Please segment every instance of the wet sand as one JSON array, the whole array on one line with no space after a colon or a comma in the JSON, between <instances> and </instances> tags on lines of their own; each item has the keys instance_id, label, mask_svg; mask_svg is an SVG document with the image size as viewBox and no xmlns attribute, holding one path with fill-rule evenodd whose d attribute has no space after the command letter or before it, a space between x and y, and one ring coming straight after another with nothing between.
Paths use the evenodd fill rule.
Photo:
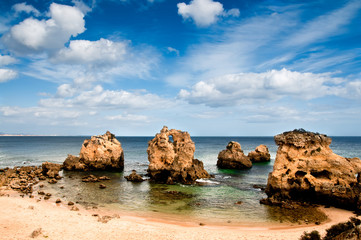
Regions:
<instances>
[{"instance_id":1,"label":"wet sand","mask_svg":"<svg viewBox=\"0 0 361 240\"><path fill-rule=\"evenodd\" d=\"M311 224L307 225L275 224L266 223L262 225L255 226L251 224L231 225L217 225L201 224L198 222L191 222L186 220L181 222L171 221L167 218L139 217L129 214L105 211L101 209L86 209L76 204L80 211L71 211L72 206L68 206L67 202L55 203L56 197L52 197L48 200L43 200L39 201L35 198L21 197L16 193L8 191L1 191L6 194L0 197L0 233L1 239L98 239L183 239L251 239L282 239L287 240L298 239L306 231L318 230L323 236L326 229L334 224L348 220L348 218L355 215L349 211L333 208L322 208L330 220L320 225ZM38 234L32 232L41 228Z\"/></svg>"}]
</instances>

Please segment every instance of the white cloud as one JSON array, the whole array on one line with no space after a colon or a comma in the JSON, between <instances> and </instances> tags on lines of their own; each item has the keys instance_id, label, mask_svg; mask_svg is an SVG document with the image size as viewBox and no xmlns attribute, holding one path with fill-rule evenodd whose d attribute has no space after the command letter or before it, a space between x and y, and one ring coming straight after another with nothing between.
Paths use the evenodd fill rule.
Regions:
<instances>
[{"instance_id":1,"label":"white cloud","mask_svg":"<svg viewBox=\"0 0 361 240\"><path fill-rule=\"evenodd\" d=\"M98 85L93 88L93 89L85 91L81 91L78 89L72 89L72 86L65 84L58 87L58 97L56 98L41 99L39 103L42 107L78 107L112 109L144 109L153 108L158 106L162 106L162 108L169 106L170 102L156 95L144 92L131 92L123 90L104 90L102 86ZM65 99L59 97L70 97L74 97Z\"/></svg>"},{"instance_id":2,"label":"white cloud","mask_svg":"<svg viewBox=\"0 0 361 240\"><path fill-rule=\"evenodd\" d=\"M63 84L59 86L57 90L56 96L64 98L68 97L72 97L76 92L76 89L74 88L69 84Z\"/></svg>"},{"instance_id":3,"label":"white cloud","mask_svg":"<svg viewBox=\"0 0 361 240\"><path fill-rule=\"evenodd\" d=\"M16 107L3 106L5 107L0 107L0 112L3 116L10 117L29 118L29 117L52 119L64 118L67 119L74 119L80 116L80 114L78 111L74 111L70 110L54 108L34 107L25 108L19 107L14 106Z\"/></svg>"},{"instance_id":4,"label":"white cloud","mask_svg":"<svg viewBox=\"0 0 361 240\"><path fill-rule=\"evenodd\" d=\"M131 122L140 122L145 123L150 122L147 116L143 115L128 114L125 114L121 115L110 116L104 117L108 120L114 121Z\"/></svg>"},{"instance_id":5,"label":"white cloud","mask_svg":"<svg viewBox=\"0 0 361 240\"><path fill-rule=\"evenodd\" d=\"M59 63L76 64L92 63L99 64L109 64L113 65L124 59L127 52L126 50L127 46L127 42L115 42L105 39L101 38L100 40L96 41L80 40L76 40L70 41L69 47L60 50L53 56L52 60Z\"/></svg>"},{"instance_id":6,"label":"white cloud","mask_svg":"<svg viewBox=\"0 0 361 240\"><path fill-rule=\"evenodd\" d=\"M179 50L176 49L172 47L167 47L168 52L171 53L175 53L178 57L179 55Z\"/></svg>"},{"instance_id":7,"label":"white cloud","mask_svg":"<svg viewBox=\"0 0 361 240\"><path fill-rule=\"evenodd\" d=\"M341 88L340 84L344 81L341 79L331 77L331 73L316 74L312 73L303 73L291 71L285 69L280 70L274 70L262 73L244 73L227 75L206 81L201 81L195 84L190 91L182 89L179 93L179 98L184 99L193 104L205 104L209 106L230 106L237 104L258 100L277 100L288 96L308 100L323 97L327 95L336 95L340 94Z\"/></svg>"},{"instance_id":8,"label":"white cloud","mask_svg":"<svg viewBox=\"0 0 361 240\"><path fill-rule=\"evenodd\" d=\"M235 8L231 9L227 11L224 11L223 14L223 16L227 17L230 16L234 17L238 17L240 16L240 12L239 9Z\"/></svg>"},{"instance_id":9,"label":"white cloud","mask_svg":"<svg viewBox=\"0 0 361 240\"><path fill-rule=\"evenodd\" d=\"M13 26L8 33L3 36L2 41L12 50L21 54L25 53L40 52L48 50L53 51L62 48L71 36L76 36L85 31L85 27L84 15L78 8L70 6L53 3L50 6L50 14L49 12L50 19L46 20L39 20L32 18L28 18L17 25Z\"/></svg>"},{"instance_id":10,"label":"white cloud","mask_svg":"<svg viewBox=\"0 0 361 240\"><path fill-rule=\"evenodd\" d=\"M3 66L15 63L16 61L16 59L8 55L1 55L0 53L0 66Z\"/></svg>"},{"instance_id":11,"label":"white cloud","mask_svg":"<svg viewBox=\"0 0 361 240\"><path fill-rule=\"evenodd\" d=\"M31 13L35 15L36 16L40 16L40 12L31 5L26 4L26 2L22 2L24 3L20 3L13 5L12 9L13 8L16 14L23 12L28 13L26 14L31 14Z\"/></svg>"},{"instance_id":12,"label":"white cloud","mask_svg":"<svg viewBox=\"0 0 361 240\"><path fill-rule=\"evenodd\" d=\"M4 69L0 68L0 83L5 82L6 82L15 78L19 75L18 74L16 71L9 69Z\"/></svg>"},{"instance_id":13,"label":"white cloud","mask_svg":"<svg viewBox=\"0 0 361 240\"><path fill-rule=\"evenodd\" d=\"M72 2L75 6L76 7L80 10L85 14L86 14L92 11L92 8L85 4L83 1L79 0L73 0ZM93 0L92 5L93 8L95 4L95 0Z\"/></svg>"},{"instance_id":14,"label":"white cloud","mask_svg":"<svg viewBox=\"0 0 361 240\"><path fill-rule=\"evenodd\" d=\"M304 25L304 27L299 30L294 34L289 37L284 43L288 46L302 46L310 44L319 41L327 40L329 36L338 35L341 28L349 23L351 19L355 17L361 8L361 1L349 1L344 7L336 10L328 14L322 15Z\"/></svg>"},{"instance_id":15,"label":"white cloud","mask_svg":"<svg viewBox=\"0 0 361 240\"><path fill-rule=\"evenodd\" d=\"M212 0L192 0L188 5L183 2L177 4L178 10L178 14L182 16L184 20L185 19L192 19L198 27L206 27L216 22L220 16L239 16L239 9L232 9L228 11L225 11L222 4L219 2L215 2Z\"/></svg>"}]
</instances>

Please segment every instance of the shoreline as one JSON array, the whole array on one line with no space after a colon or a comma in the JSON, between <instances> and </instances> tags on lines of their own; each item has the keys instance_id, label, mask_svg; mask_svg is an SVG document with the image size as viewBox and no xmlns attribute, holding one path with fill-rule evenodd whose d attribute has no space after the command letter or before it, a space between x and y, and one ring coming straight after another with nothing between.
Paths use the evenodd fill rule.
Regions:
<instances>
[{"instance_id":1,"label":"shoreline","mask_svg":"<svg viewBox=\"0 0 361 240\"><path fill-rule=\"evenodd\" d=\"M299 239L304 231L318 230L322 236L325 234L325 230L337 223L346 221L354 214L350 211L334 208L322 208L329 219L319 225L312 224L304 225L293 225L289 223L278 224L266 223L261 226L255 225L254 223L246 224L239 224L230 226L226 224L205 224L201 225L197 222L189 222L185 221L179 222L153 216L141 217L133 214L115 211L100 209L87 209L80 205L76 204L77 210L71 210L72 206L68 206L65 202L55 203L56 195L49 200L43 200L39 201L35 198L21 197L17 192L9 190L1 190L0 203L2 207L0 213L0 236L4 239L32 239L31 234L36 230L41 228L41 234L36 238L61 239L165 239L255 239Z\"/></svg>"}]
</instances>

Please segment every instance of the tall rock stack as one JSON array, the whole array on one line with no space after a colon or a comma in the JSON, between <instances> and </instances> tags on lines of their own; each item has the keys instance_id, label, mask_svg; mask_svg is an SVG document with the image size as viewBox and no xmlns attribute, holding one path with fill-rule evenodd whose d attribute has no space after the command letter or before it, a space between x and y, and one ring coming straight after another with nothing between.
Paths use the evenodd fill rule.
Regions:
<instances>
[{"instance_id":1,"label":"tall rock stack","mask_svg":"<svg viewBox=\"0 0 361 240\"><path fill-rule=\"evenodd\" d=\"M72 155L68 155L67 159L65 160L63 165L64 169L69 170L85 170L83 171L92 170L123 170L124 166L124 153L120 143L113 134L108 131L103 135L93 136L91 138L84 141L78 157Z\"/></svg>"},{"instance_id":2,"label":"tall rock stack","mask_svg":"<svg viewBox=\"0 0 361 240\"><path fill-rule=\"evenodd\" d=\"M147 150L149 163L148 174L151 179L156 181L170 184L174 182L177 182L185 184L193 184L197 179L204 178L209 178L210 176L204 168L202 162L196 159L194 159L195 145L191 139L189 133L173 129L169 130L165 125L160 133L156 134L155 138L149 141Z\"/></svg>"},{"instance_id":3,"label":"tall rock stack","mask_svg":"<svg viewBox=\"0 0 361 240\"><path fill-rule=\"evenodd\" d=\"M361 174L361 162L359 158L345 158L333 153L329 146L331 143L331 138L322 134L307 132L302 129L283 133L275 136L275 142L279 146L276 157L273 170L269 175L266 191L268 198L262 202L268 204L278 204L285 200L298 200L322 203L346 208L359 209L361 206Z\"/></svg>"}]
</instances>

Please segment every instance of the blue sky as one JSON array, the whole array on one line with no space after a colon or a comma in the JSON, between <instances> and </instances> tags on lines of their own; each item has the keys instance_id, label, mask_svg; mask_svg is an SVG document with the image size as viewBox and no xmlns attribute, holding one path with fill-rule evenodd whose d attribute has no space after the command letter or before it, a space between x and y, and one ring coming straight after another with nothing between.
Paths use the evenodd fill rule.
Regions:
<instances>
[{"instance_id":1,"label":"blue sky","mask_svg":"<svg viewBox=\"0 0 361 240\"><path fill-rule=\"evenodd\" d=\"M310 1L192 0L129 0L15 1L2 1L0 11L0 132L11 133L54 135L89 135L100 134L108 130L118 135L153 135L164 126L188 131L193 135L271 136L298 127L331 135L361 135L361 1L338 1L320 0Z\"/></svg>"}]
</instances>

